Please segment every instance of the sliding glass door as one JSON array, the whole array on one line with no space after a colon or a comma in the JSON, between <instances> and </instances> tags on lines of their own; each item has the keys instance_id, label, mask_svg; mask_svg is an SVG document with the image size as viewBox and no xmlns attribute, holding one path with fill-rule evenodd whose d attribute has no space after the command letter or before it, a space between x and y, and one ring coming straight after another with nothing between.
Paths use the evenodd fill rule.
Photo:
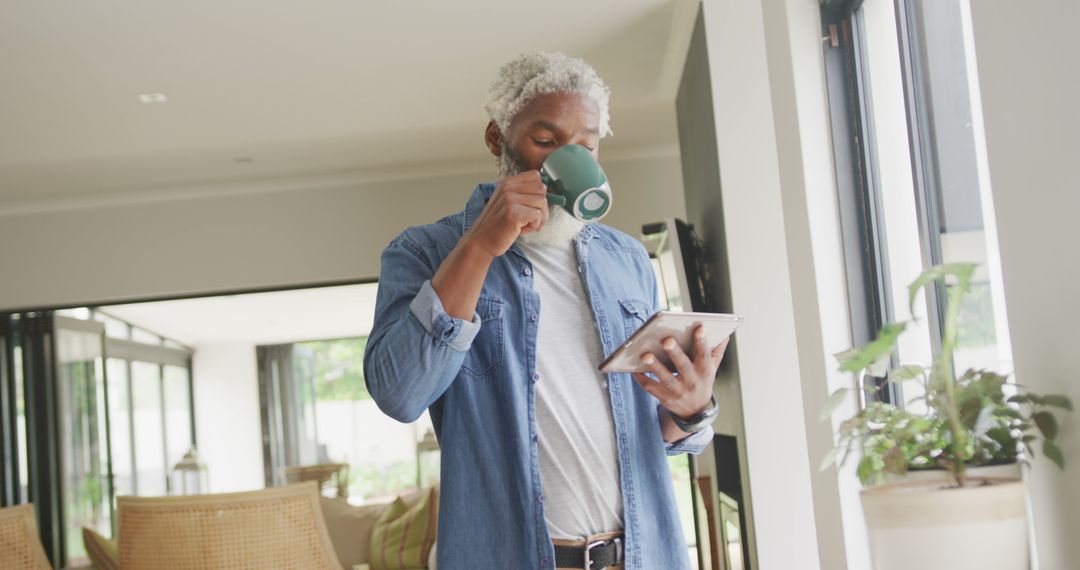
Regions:
<instances>
[{"instance_id":1,"label":"sliding glass door","mask_svg":"<svg viewBox=\"0 0 1080 570\"><path fill-rule=\"evenodd\" d=\"M402 424L382 413L367 391L363 375L363 357L367 338L355 337L256 347L258 366L263 429L265 480L268 486L284 483L307 467L323 469L347 465L347 475L341 475L335 492L355 503L388 500L400 492L438 481L440 457L428 413L411 424Z\"/></svg>"},{"instance_id":2,"label":"sliding glass door","mask_svg":"<svg viewBox=\"0 0 1080 570\"><path fill-rule=\"evenodd\" d=\"M314 380L314 365L310 351L294 350L294 345L259 346L256 350L262 408L265 478L267 486L279 485L285 482L284 471L286 467L320 464L319 442L315 414L316 397Z\"/></svg>"},{"instance_id":3,"label":"sliding glass door","mask_svg":"<svg viewBox=\"0 0 1080 570\"><path fill-rule=\"evenodd\" d=\"M0 315L0 457L0 507L31 502L36 507L41 539L54 566L78 565L86 560L80 529L87 527L112 536L116 495L167 495L171 468L194 443L190 350L165 346L161 338L157 345L106 337L106 324L94 320L75 318L47 311Z\"/></svg>"},{"instance_id":4,"label":"sliding glass door","mask_svg":"<svg viewBox=\"0 0 1080 570\"><path fill-rule=\"evenodd\" d=\"M69 561L83 560L85 556L81 534L81 527L91 528L105 535L111 534L112 516L106 405L107 397L104 363L104 327L101 323L54 316L56 363L56 391L58 408L61 486L60 495L63 499L63 529L65 550Z\"/></svg>"},{"instance_id":5,"label":"sliding glass door","mask_svg":"<svg viewBox=\"0 0 1080 570\"><path fill-rule=\"evenodd\" d=\"M84 558L80 529L85 526L109 534L113 518L106 404L107 390L104 362L105 339L104 328L100 323L58 316L49 311L0 315L0 346L2 350L0 380L3 426L3 504L35 503L42 540L51 561L58 566Z\"/></svg>"},{"instance_id":6,"label":"sliding glass door","mask_svg":"<svg viewBox=\"0 0 1080 570\"><path fill-rule=\"evenodd\" d=\"M110 394L109 410L112 423L111 438L117 495L159 496L172 494L171 470L195 444L194 418L192 405L191 350L166 346L161 338L151 339L145 335L125 335L129 338L108 338L106 344Z\"/></svg>"}]
</instances>

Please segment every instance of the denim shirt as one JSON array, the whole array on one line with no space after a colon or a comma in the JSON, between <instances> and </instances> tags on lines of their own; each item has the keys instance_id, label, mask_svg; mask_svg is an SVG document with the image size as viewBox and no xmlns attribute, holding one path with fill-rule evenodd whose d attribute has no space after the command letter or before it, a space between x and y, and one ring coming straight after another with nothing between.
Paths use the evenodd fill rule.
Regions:
<instances>
[{"instance_id":1,"label":"denim shirt","mask_svg":"<svg viewBox=\"0 0 1080 570\"><path fill-rule=\"evenodd\" d=\"M364 360L365 379L370 394L385 413L402 422L412 422L428 409L441 447L441 480L437 557L440 570L511 569L554 569L554 552L544 516L544 497L539 473L535 403L536 359L537 324L542 315L530 262L516 245L491 263L472 321L449 317L429 283L437 269L478 216L496 187L481 183L462 211L432 224L406 229L383 251L373 331L369 337ZM614 421L624 515L625 570L666 570L690 568L666 456L687 452L699 454L712 439L710 428L670 444L662 440L658 400L639 387L629 374L612 373L607 382ZM658 308L656 283L649 257L640 242L609 227L592 222L574 239L579 269L605 353L610 354Z\"/></svg>"}]
</instances>

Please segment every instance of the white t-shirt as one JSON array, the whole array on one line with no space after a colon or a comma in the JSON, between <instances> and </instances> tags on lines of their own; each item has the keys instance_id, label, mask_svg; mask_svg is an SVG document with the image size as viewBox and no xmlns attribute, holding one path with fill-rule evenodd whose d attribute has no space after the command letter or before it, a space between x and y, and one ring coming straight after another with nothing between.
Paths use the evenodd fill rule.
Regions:
<instances>
[{"instance_id":1,"label":"white t-shirt","mask_svg":"<svg viewBox=\"0 0 1080 570\"><path fill-rule=\"evenodd\" d=\"M606 377L596 369L604 355L594 317L579 273L573 243L568 241L564 246L519 243L533 267L534 287L540 299L537 347L536 417L538 433L539 464L546 520L551 538L576 539L623 528L623 513L615 433Z\"/></svg>"}]
</instances>

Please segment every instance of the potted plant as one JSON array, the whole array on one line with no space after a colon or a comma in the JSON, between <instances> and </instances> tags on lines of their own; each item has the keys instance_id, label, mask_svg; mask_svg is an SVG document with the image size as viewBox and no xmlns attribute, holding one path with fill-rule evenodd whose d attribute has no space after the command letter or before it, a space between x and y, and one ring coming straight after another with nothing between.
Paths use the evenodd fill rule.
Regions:
<instances>
[{"instance_id":1,"label":"potted plant","mask_svg":"<svg viewBox=\"0 0 1080 570\"><path fill-rule=\"evenodd\" d=\"M896 342L911 321L886 324L873 342L837 355L842 372L866 373L892 383L923 382L926 393L916 399L926 411L915 412L875 398L838 427L837 443L822 463L822 469L844 464L859 451L857 474L864 486L861 497L876 569L998 568L1012 570L1029 567L1025 494L1021 479L992 477L969 472L969 468L995 464L1024 463L1036 457L1036 449L1064 470L1064 456L1055 441L1058 430L1053 408L1072 411L1072 403L1062 395L1039 396L1007 381L1007 376L987 370L968 370L957 376L954 371L960 301L969 291L975 264L958 263L931 267L909 286L909 303L913 306L919 290L942 282L948 289L941 346L930 365L908 364L892 366ZM855 391L844 388L832 393L821 417L828 420L834 409ZM911 480L910 473L934 471L940 476Z\"/></svg>"}]
</instances>

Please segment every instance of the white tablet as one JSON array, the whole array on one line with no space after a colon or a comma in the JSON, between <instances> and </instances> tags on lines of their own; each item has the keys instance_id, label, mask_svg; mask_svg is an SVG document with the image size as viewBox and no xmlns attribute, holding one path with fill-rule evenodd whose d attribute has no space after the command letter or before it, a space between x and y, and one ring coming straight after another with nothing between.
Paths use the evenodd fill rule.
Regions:
<instances>
[{"instance_id":1,"label":"white tablet","mask_svg":"<svg viewBox=\"0 0 1080 570\"><path fill-rule=\"evenodd\" d=\"M672 336L692 359L694 350L693 331L700 325L705 326L707 346L711 349L716 346L726 337L733 333L742 321L742 317L729 314L661 311L656 313L637 330L598 367L601 372L646 372L651 370L640 361L640 356L647 352L654 354L658 360L670 369L675 369L660 342Z\"/></svg>"}]
</instances>

